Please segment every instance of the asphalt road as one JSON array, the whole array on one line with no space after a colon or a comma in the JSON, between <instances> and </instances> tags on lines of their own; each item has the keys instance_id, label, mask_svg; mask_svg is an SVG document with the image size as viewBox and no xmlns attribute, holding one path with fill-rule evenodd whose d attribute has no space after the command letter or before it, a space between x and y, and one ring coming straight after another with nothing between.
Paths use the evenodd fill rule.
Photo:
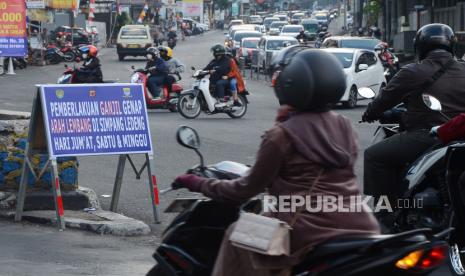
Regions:
<instances>
[{"instance_id":1,"label":"asphalt road","mask_svg":"<svg viewBox=\"0 0 465 276\"><path fill-rule=\"evenodd\" d=\"M207 163L213 163L225 160L235 161L253 165L261 134L273 125L278 104L271 86L262 77L259 81L247 79L247 88L251 92L249 109L244 118L236 120L230 118L226 115L202 115L194 120L186 120L178 114L162 110L149 111L150 128L154 145L155 169L160 189L168 188L175 177L199 162L195 153L178 145L175 139L176 130L181 124L193 127L199 132L202 143L201 151ZM25 70L19 70L15 76L0 76L0 108L30 112L35 91L35 84L44 83L54 83L64 70L62 64L43 67L29 67ZM150 199L148 182L144 179L138 181L128 165L124 177L119 206L119 212L144 221L152 227L152 236L133 240L139 244L144 244L151 251L156 244L156 238L172 217L162 214L162 224L154 224ZM79 182L81 186L89 187L95 190L104 208L109 209L110 199L100 196L112 194L118 156L80 157ZM223 33L219 31L212 31L204 35L190 38L183 42L179 42L173 54L186 64L187 68L193 66L199 68L206 65L212 57L209 51L212 44L223 41ZM101 58L105 79L117 79L121 82L129 82L131 64L140 68L146 64L143 58L129 59L122 62L118 61L115 49L110 48L101 50ZM335 110L351 119L359 137L359 157L356 167L357 176L362 179L362 163L363 151L369 144L375 126L357 123L368 101L360 101L358 107L350 110L339 108ZM161 196L161 210L174 198L187 195L187 193L175 191ZM192 81L189 70L183 76L182 83L186 89ZM141 157L135 157L136 163L142 165ZM447 275L446 269L439 275Z\"/></svg>"}]
</instances>

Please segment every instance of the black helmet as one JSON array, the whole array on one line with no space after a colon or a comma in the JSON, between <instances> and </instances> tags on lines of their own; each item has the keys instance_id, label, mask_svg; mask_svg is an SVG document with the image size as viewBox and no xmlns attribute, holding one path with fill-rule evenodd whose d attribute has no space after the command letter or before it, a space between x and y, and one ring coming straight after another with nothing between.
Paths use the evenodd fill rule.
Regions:
<instances>
[{"instance_id":1,"label":"black helmet","mask_svg":"<svg viewBox=\"0 0 465 276\"><path fill-rule=\"evenodd\" d=\"M220 55L225 55L226 53L226 49L223 45L219 44L216 44L212 46L211 49L210 49L214 56L215 57L219 56Z\"/></svg>"},{"instance_id":2,"label":"black helmet","mask_svg":"<svg viewBox=\"0 0 465 276\"><path fill-rule=\"evenodd\" d=\"M417 31L414 41L414 45L416 53L420 59L418 60L423 60L430 51L438 49L443 49L450 52L450 53L454 54L454 47L457 40L453 30L448 25L437 23L426 25Z\"/></svg>"},{"instance_id":3,"label":"black helmet","mask_svg":"<svg viewBox=\"0 0 465 276\"><path fill-rule=\"evenodd\" d=\"M150 47L146 49L146 53L147 55L149 54L153 55L153 58L158 57L159 57L159 50L157 48L153 47Z\"/></svg>"},{"instance_id":4,"label":"black helmet","mask_svg":"<svg viewBox=\"0 0 465 276\"><path fill-rule=\"evenodd\" d=\"M289 47L281 57L280 61L274 62L280 64L281 71L275 72L275 83L274 87L276 95L281 105L287 104L301 111L312 111L323 110L330 104L339 102L345 91L346 87L346 78L341 64L334 55L323 51L304 47Z\"/></svg>"}]
</instances>

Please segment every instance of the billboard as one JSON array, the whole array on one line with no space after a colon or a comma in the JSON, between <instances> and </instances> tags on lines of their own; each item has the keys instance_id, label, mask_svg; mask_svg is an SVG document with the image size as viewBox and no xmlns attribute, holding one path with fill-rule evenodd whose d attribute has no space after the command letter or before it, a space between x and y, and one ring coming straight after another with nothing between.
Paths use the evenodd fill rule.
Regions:
<instances>
[{"instance_id":1,"label":"billboard","mask_svg":"<svg viewBox=\"0 0 465 276\"><path fill-rule=\"evenodd\" d=\"M26 21L26 5L24 0L14 0L0 1L0 56L12 57L13 56L23 56L27 55L27 44Z\"/></svg>"},{"instance_id":2,"label":"billboard","mask_svg":"<svg viewBox=\"0 0 465 276\"><path fill-rule=\"evenodd\" d=\"M26 0L26 4L27 8L36 9L41 9L45 8L45 0Z\"/></svg>"}]
</instances>

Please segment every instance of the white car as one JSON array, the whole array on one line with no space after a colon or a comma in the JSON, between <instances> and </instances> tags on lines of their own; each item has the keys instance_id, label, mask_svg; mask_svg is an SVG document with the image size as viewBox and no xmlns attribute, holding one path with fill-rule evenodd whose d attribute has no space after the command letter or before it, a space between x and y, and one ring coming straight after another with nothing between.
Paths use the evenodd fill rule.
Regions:
<instances>
[{"instance_id":1,"label":"white car","mask_svg":"<svg viewBox=\"0 0 465 276\"><path fill-rule=\"evenodd\" d=\"M304 28L303 25L286 25L282 27L280 34L280 36L284 36L297 37Z\"/></svg>"},{"instance_id":2,"label":"white car","mask_svg":"<svg viewBox=\"0 0 465 276\"><path fill-rule=\"evenodd\" d=\"M289 46L299 44L298 40L294 37L278 36L262 36L258 44L258 49L259 53L258 56L258 63L262 68L267 69L271 62L274 56L282 49Z\"/></svg>"},{"instance_id":3,"label":"white car","mask_svg":"<svg viewBox=\"0 0 465 276\"><path fill-rule=\"evenodd\" d=\"M339 48L326 48L320 50L328 52L336 56L343 66L346 77L346 81L347 87L341 101L345 107L352 108L357 107L358 95L357 88L368 87L377 92L386 86L386 80L384 74L384 69L375 52L363 49Z\"/></svg>"}]
</instances>

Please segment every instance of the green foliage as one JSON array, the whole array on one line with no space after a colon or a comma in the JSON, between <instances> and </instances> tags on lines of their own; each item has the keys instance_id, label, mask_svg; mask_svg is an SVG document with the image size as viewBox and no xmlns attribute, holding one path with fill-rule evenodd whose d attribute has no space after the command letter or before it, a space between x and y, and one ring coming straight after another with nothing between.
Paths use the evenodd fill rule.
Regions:
<instances>
[{"instance_id":1,"label":"green foliage","mask_svg":"<svg viewBox=\"0 0 465 276\"><path fill-rule=\"evenodd\" d=\"M221 10L225 10L227 8L228 4L228 0L215 0L213 1L215 6L219 8Z\"/></svg>"},{"instance_id":2,"label":"green foliage","mask_svg":"<svg viewBox=\"0 0 465 276\"><path fill-rule=\"evenodd\" d=\"M367 18L367 24L370 25L374 25L377 23L379 14L381 13L382 9L381 4L381 0L370 0L365 6L363 10L364 13Z\"/></svg>"},{"instance_id":3,"label":"green foliage","mask_svg":"<svg viewBox=\"0 0 465 276\"><path fill-rule=\"evenodd\" d=\"M116 20L117 22L117 29L119 30L122 26L127 25L132 23L132 19L131 18L127 12L123 12L119 15L118 15Z\"/></svg>"}]
</instances>

